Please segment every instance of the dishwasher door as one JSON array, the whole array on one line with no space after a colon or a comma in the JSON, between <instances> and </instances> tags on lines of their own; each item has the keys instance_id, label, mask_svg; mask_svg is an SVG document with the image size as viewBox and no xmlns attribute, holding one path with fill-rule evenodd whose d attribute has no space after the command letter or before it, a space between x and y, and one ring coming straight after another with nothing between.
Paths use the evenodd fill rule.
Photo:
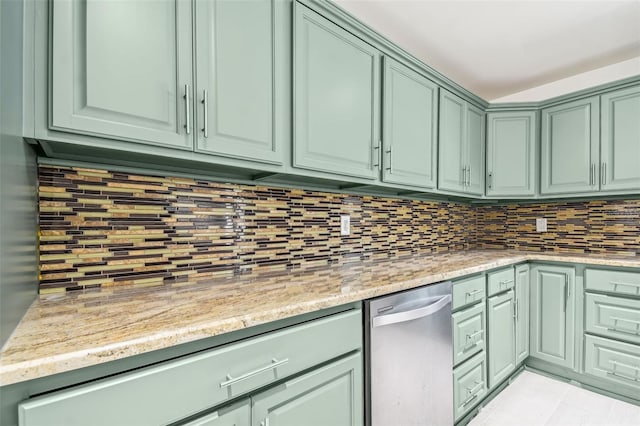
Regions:
<instances>
[{"instance_id":1,"label":"dishwasher door","mask_svg":"<svg viewBox=\"0 0 640 426\"><path fill-rule=\"evenodd\" d=\"M370 300L365 302L365 339L367 358L367 424L371 426L396 426L431 425L446 426L453 425L453 369L451 307L452 303L451 282L444 282Z\"/></svg>"}]
</instances>

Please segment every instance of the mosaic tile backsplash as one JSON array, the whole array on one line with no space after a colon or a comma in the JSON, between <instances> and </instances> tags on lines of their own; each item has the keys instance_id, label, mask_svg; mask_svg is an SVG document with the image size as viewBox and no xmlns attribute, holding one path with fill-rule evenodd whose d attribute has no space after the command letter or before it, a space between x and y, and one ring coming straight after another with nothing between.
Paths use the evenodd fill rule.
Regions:
<instances>
[{"instance_id":1,"label":"mosaic tile backsplash","mask_svg":"<svg viewBox=\"0 0 640 426\"><path fill-rule=\"evenodd\" d=\"M477 248L514 249L532 251L547 251L581 253L603 253L625 255L640 255L640 200L621 200L605 201L599 201L528 204L517 204L505 206L479 207L476 212L478 233ZM535 218L547 218L547 232L536 233Z\"/></svg>"},{"instance_id":2,"label":"mosaic tile backsplash","mask_svg":"<svg viewBox=\"0 0 640 426\"><path fill-rule=\"evenodd\" d=\"M352 195L248 185L223 184L184 178L147 176L91 169L41 166L39 170L41 293L130 284L152 285L168 281L183 281L219 275L314 267L378 257L387 258L420 252L438 252L473 248L476 240L475 208L468 205ZM351 215L351 235L341 238L339 224L342 213Z\"/></svg>"},{"instance_id":3,"label":"mosaic tile backsplash","mask_svg":"<svg viewBox=\"0 0 640 426\"><path fill-rule=\"evenodd\" d=\"M215 276L311 268L373 258L390 258L417 253L484 248L585 253L604 252L625 255L640 255L640 200L526 204L475 207L463 204L340 194L262 186L227 184L186 178L149 176L82 168L40 166L39 171L41 293L131 284L141 286L192 280ZM340 237L339 222L342 214L351 215L351 235ZM548 233L535 233L535 217L548 218Z\"/></svg>"}]
</instances>

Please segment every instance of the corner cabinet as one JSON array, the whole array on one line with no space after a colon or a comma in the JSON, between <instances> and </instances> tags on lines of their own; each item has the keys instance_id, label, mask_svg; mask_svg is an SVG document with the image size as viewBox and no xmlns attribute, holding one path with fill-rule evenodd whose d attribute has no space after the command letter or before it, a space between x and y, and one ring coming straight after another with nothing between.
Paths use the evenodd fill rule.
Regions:
<instances>
[{"instance_id":1,"label":"corner cabinet","mask_svg":"<svg viewBox=\"0 0 640 426\"><path fill-rule=\"evenodd\" d=\"M394 60L386 56L384 60L383 113L383 136L382 140L383 158L382 181L425 188L435 188L437 177L437 132L438 86L423 76Z\"/></svg>"},{"instance_id":2,"label":"corner cabinet","mask_svg":"<svg viewBox=\"0 0 640 426\"><path fill-rule=\"evenodd\" d=\"M536 264L531 266L530 337L530 356L545 361L570 369L574 369L574 352L575 348L574 339L575 321L574 317L575 307L575 267Z\"/></svg>"},{"instance_id":3,"label":"corner cabinet","mask_svg":"<svg viewBox=\"0 0 640 426\"><path fill-rule=\"evenodd\" d=\"M516 196L527 197L534 196L536 192L536 159L537 133L536 112L524 112L496 112L487 114L487 162L486 195L496 197L512 197Z\"/></svg>"},{"instance_id":4,"label":"corner cabinet","mask_svg":"<svg viewBox=\"0 0 640 426\"><path fill-rule=\"evenodd\" d=\"M84 1L51 2L51 41L49 128L62 131L188 149L193 147L192 95L192 45L191 2L175 0L153 1L136 0L119 2Z\"/></svg>"},{"instance_id":5,"label":"corner cabinet","mask_svg":"<svg viewBox=\"0 0 640 426\"><path fill-rule=\"evenodd\" d=\"M598 96L567 103L542 110L541 153L541 194L561 194L584 193L598 191L599 187L598 177L600 161L600 108Z\"/></svg>"},{"instance_id":6,"label":"corner cabinet","mask_svg":"<svg viewBox=\"0 0 640 426\"><path fill-rule=\"evenodd\" d=\"M484 130L485 116L483 111L457 96L441 88L440 92L438 165L438 189L448 191L477 195L484 195Z\"/></svg>"},{"instance_id":7,"label":"corner cabinet","mask_svg":"<svg viewBox=\"0 0 640 426\"><path fill-rule=\"evenodd\" d=\"M296 2L294 6L293 86L294 94L294 132L293 163L295 167L334 174L373 179L378 178L379 168L380 52L371 46L312 10Z\"/></svg>"},{"instance_id":8,"label":"corner cabinet","mask_svg":"<svg viewBox=\"0 0 640 426\"><path fill-rule=\"evenodd\" d=\"M640 86L637 86L612 92L601 96L601 175L600 179L602 191L629 190L636 192L640 191Z\"/></svg>"}]
</instances>

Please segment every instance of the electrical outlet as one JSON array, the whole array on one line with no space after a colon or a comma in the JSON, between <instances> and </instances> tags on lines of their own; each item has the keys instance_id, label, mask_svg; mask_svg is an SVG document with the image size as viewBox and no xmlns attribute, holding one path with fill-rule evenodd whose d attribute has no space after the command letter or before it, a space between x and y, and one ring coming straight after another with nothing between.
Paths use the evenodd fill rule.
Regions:
<instances>
[{"instance_id":1,"label":"electrical outlet","mask_svg":"<svg viewBox=\"0 0 640 426\"><path fill-rule=\"evenodd\" d=\"M340 230L341 236L346 236L350 235L350 216L348 215L344 215L340 216Z\"/></svg>"},{"instance_id":2,"label":"electrical outlet","mask_svg":"<svg viewBox=\"0 0 640 426\"><path fill-rule=\"evenodd\" d=\"M547 219L545 218L536 218L536 231L539 232L547 232Z\"/></svg>"}]
</instances>

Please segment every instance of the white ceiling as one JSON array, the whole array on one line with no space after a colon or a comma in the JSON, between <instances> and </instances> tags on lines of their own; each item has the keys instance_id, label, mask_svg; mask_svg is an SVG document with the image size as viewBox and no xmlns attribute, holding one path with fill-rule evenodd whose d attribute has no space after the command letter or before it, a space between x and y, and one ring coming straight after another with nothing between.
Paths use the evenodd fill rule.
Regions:
<instances>
[{"instance_id":1,"label":"white ceiling","mask_svg":"<svg viewBox=\"0 0 640 426\"><path fill-rule=\"evenodd\" d=\"M634 75L640 75L640 0L529 0L525 1L515 0L332 0L337 4L427 64L474 93L488 100L542 100L536 97L562 94L575 89L570 83L573 76L581 75L583 84L595 85ZM544 95L528 89L547 85Z\"/></svg>"}]
</instances>

